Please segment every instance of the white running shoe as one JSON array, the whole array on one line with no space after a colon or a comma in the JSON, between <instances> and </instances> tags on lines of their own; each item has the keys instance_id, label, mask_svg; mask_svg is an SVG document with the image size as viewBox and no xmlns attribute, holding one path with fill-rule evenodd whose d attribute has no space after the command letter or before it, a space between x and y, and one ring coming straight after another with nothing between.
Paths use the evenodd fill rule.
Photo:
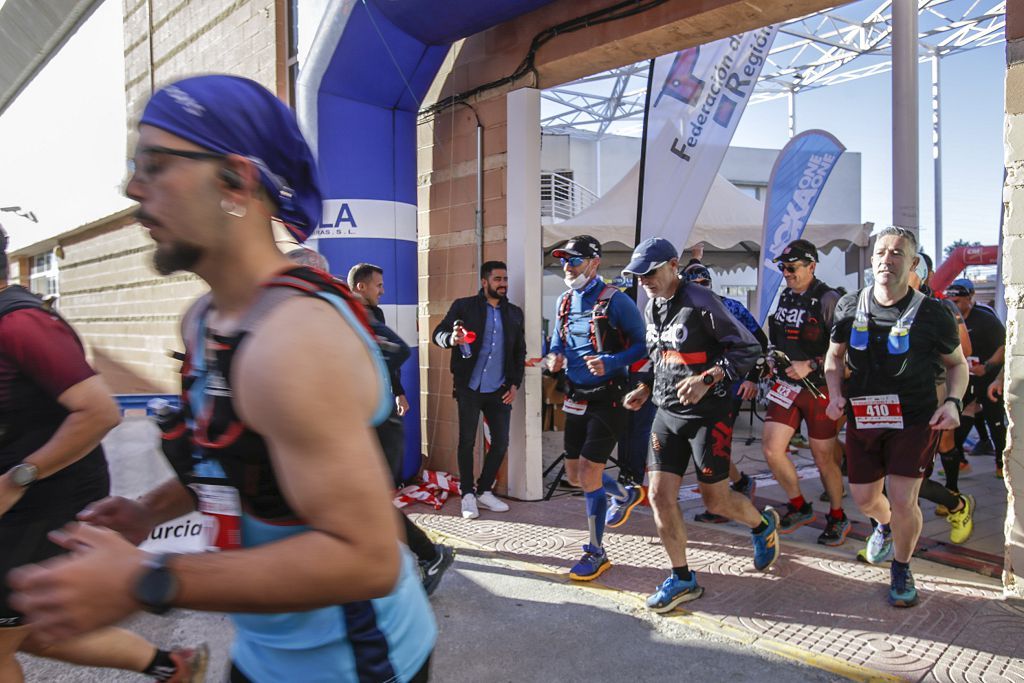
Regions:
<instances>
[{"instance_id":1,"label":"white running shoe","mask_svg":"<svg viewBox=\"0 0 1024 683\"><path fill-rule=\"evenodd\" d=\"M464 494L462 497L461 504L462 516L466 519L476 519L479 515L476 496L473 494Z\"/></svg>"},{"instance_id":2,"label":"white running shoe","mask_svg":"<svg viewBox=\"0 0 1024 683\"><path fill-rule=\"evenodd\" d=\"M499 499L491 491L487 491L479 495L478 499L477 499L480 505L494 512L506 512L510 509L509 505Z\"/></svg>"}]
</instances>

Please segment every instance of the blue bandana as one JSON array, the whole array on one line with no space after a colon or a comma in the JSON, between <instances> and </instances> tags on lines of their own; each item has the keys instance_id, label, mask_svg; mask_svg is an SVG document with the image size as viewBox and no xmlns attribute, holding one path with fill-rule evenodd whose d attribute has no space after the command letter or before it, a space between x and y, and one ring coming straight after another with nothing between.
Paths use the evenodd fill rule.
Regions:
<instances>
[{"instance_id":1,"label":"blue bandana","mask_svg":"<svg viewBox=\"0 0 1024 683\"><path fill-rule=\"evenodd\" d=\"M139 123L154 126L214 152L241 155L252 161L259 170L261 183L278 207L277 215L300 242L306 240L318 226L322 211L322 200L315 159L299 129L293 112L267 89L252 80L229 75L204 75L181 80L156 92L147 104Z\"/></svg>"}]
</instances>

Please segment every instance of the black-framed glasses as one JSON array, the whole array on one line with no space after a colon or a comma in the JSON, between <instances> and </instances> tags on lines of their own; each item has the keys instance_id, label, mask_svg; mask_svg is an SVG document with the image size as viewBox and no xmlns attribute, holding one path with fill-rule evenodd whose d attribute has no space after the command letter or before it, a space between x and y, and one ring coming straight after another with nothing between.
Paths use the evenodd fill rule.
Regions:
<instances>
[{"instance_id":1,"label":"black-framed glasses","mask_svg":"<svg viewBox=\"0 0 1024 683\"><path fill-rule=\"evenodd\" d=\"M558 259L563 267L567 264L571 267L575 268L581 266L586 259L580 256L573 256L565 259L564 257Z\"/></svg>"},{"instance_id":2,"label":"black-framed glasses","mask_svg":"<svg viewBox=\"0 0 1024 683\"><path fill-rule=\"evenodd\" d=\"M777 266L780 272L790 273L791 274L795 273L798 269L807 265L803 263L790 264L778 263Z\"/></svg>"},{"instance_id":3,"label":"black-framed glasses","mask_svg":"<svg viewBox=\"0 0 1024 683\"><path fill-rule=\"evenodd\" d=\"M160 146L148 146L137 150L136 157L126 161L128 176L146 182L163 169L157 158L161 155L179 157L194 160L223 160L228 156L222 153L192 150L182 150Z\"/></svg>"}]
</instances>

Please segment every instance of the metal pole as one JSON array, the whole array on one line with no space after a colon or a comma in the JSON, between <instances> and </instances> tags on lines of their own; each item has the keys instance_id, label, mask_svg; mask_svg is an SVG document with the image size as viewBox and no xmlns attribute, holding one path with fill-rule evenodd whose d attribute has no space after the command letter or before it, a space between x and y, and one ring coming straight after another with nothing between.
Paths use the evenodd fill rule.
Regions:
<instances>
[{"instance_id":1,"label":"metal pole","mask_svg":"<svg viewBox=\"0 0 1024 683\"><path fill-rule=\"evenodd\" d=\"M476 151L477 155L476 182L475 238L476 244L476 265L478 274L483 264L483 140L483 128L478 121L476 129Z\"/></svg>"},{"instance_id":2,"label":"metal pole","mask_svg":"<svg viewBox=\"0 0 1024 683\"><path fill-rule=\"evenodd\" d=\"M942 196L941 130L940 103L940 56L937 51L932 54L931 64L932 84L931 100L932 108L932 143L934 174L934 225L935 241L934 264L937 268L942 259L943 251Z\"/></svg>"},{"instance_id":3,"label":"metal pole","mask_svg":"<svg viewBox=\"0 0 1024 683\"><path fill-rule=\"evenodd\" d=\"M796 114L795 89L789 89L787 98L788 106L788 130L789 138L792 139L796 133Z\"/></svg>"},{"instance_id":4,"label":"metal pole","mask_svg":"<svg viewBox=\"0 0 1024 683\"><path fill-rule=\"evenodd\" d=\"M893 64L892 91L892 139L893 151L892 180L893 223L919 233L919 177L918 160L919 146L917 117L918 113L918 63L917 59L918 33L917 0L893 0L892 7L893 24L892 41Z\"/></svg>"}]
</instances>

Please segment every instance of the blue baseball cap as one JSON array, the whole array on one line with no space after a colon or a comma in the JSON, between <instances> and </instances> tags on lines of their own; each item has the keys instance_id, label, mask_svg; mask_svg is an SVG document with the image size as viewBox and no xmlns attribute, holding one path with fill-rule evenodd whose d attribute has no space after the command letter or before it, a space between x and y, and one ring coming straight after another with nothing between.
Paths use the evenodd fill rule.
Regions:
<instances>
[{"instance_id":1,"label":"blue baseball cap","mask_svg":"<svg viewBox=\"0 0 1024 683\"><path fill-rule=\"evenodd\" d=\"M671 242L663 238L649 238L639 244L634 250L629 263L623 270L623 274L646 275L672 259L678 257L678 252Z\"/></svg>"},{"instance_id":2,"label":"blue baseball cap","mask_svg":"<svg viewBox=\"0 0 1024 683\"><path fill-rule=\"evenodd\" d=\"M947 298L965 296L969 296L975 292L973 282L965 278L961 278L955 280L948 286L944 292Z\"/></svg>"},{"instance_id":3,"label":"blue baseball cap","mask_svg":"<svg viewBox=\"0 0 1024 683\"><path fill-rule=\"evenodd\" d=\"M706 283L709 287L712 282L712 276L710 270L700 262L691 262L682 272L684 280L688 282Z\"/></svg>"}]
</instances>

